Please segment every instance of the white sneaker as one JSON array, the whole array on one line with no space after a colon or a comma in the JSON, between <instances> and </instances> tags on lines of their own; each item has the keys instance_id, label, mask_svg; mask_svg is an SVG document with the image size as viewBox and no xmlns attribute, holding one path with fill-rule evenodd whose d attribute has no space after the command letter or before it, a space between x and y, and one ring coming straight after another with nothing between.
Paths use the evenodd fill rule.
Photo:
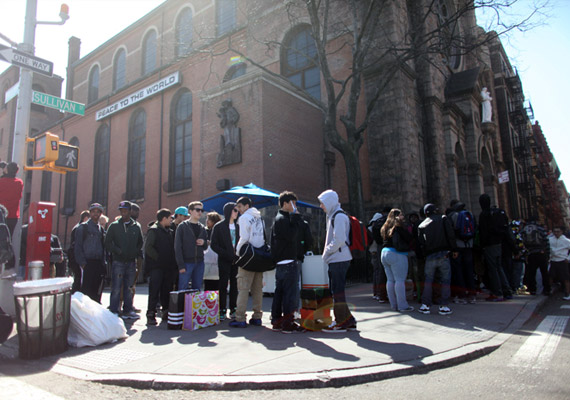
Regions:
<instances>
[{"instance_id":1,"label":"white sneaker","mask_svg":"<svg viewBox=\"0 0 570 400\"><path fill-rule=\"evenodd\" d=\"M448 307L446 306L440 306L439 309L439 314L442 315L448 315L452 314L452 310Z\"/></svg>"},{"instance_id":2,"label":"white sneaker","mask_svg":"<svg viewBox=\"0 0 570 400\"><path fill-rule=\"evenodd\" d=\"M566 301L570 300L570 295L563 297L563 300L568 300Z\"/></svg>"},{"instance_id":3,"label":"white sneaker","mask_svg":"<svg viewBox=\"0 0 570 400\"><path fill-rule=\"evenodd\" d=\"M423 314L430 314L430 307L425 304L422 304L418 311L419 312Z\"/></svg>"}]
</instances>

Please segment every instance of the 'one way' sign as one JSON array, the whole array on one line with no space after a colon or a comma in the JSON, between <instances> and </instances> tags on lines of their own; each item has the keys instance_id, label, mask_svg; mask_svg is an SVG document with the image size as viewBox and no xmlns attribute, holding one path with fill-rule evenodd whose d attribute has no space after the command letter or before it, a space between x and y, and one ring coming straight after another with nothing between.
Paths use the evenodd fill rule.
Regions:
<instances>
[{"instance_id":1,"label":"'one way' sign","mask_svg":"<svg viewBox=\"0 0 570 400\"><path fill-rule=\"evenodd\" d=\"M35 72L48 76L53 76L53 63L51 62L11 48L0 44L0 59L21 67L27 68Z\"/></svg>"}]
</instances>

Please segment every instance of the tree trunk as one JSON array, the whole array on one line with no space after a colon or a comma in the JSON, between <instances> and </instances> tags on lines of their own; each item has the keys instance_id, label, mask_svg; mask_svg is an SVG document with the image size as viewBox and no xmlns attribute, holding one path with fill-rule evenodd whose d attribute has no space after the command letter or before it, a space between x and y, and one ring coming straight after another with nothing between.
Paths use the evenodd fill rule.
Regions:
<instances>
[{"instance_id":1,"label":"tree trunk","mask_svg":"<svg viewBox=\"0 0 570 400\"><path fill-rule=\"evenodd\" d=\"M362 183L361 168L359 158L359 149L354 149L349 143L345 143L343 149L339 149L343 157L345 163L347 180L347 185L349 198L350 210L351 215L356 216L359 220L363 220L365 216Z\"/></svg>"}]
</instances>

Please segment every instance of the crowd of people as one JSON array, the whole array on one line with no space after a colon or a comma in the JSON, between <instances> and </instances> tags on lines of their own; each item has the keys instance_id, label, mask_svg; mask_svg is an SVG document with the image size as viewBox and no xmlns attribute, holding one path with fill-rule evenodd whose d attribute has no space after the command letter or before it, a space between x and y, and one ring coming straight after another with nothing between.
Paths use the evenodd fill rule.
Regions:
<instances>
[{"instance_id":1,"label":"crowd of people","mask_svg":"<svg viewBox=\"0 0 570 400\"><path fill-rule=\"evenodd\" d=\"M388 302L393 310L404 312L415 311L407 302L406 289L406 280L413 285L413 296L418 300L420 313L429 314L433 304L438 304L438 314L447 315L452 313L450 303L465 304L477 302L477 293L484 291L489 292L484 300L495 302L506 301L517 295L536 295L538 290L536 276L539 270L542 277L542 294L550 296L554 284L559 283L564 293L563 300L570 300L570 239L563 235L564 226L555 226L550 233L534 219L524 222L517 220L509 221L505 211L491 204L491 198L483 193L478 200L482 210L477 220L459 200L452 200L448 209L443 213L433 204L426 204L419 213L408 213L407 220L400 209L386 209L374 215L368 226L376 242L371 247L373 270L373 297L381 303Z\"/></svg>"},{"instance_id":2,"label":"crowd of people","mask_svg":"<svg viewBox=\"0 0 570 400\"><path fill-rule=\"evenodd\" d=\"M271 311L272 329L277 332L292 333L305 331L294 319L299 307L299 284L301 264L313 241L310 228L297 209L297 195L287 190L279 195L279 209L269 230L250 198L244 196L223 206L223 216L213 211L204 216L204 205L198 200L172 210L164 208L157 211L155 220L148 224L145 235L138 219L140 207L128 201L119 202L117 219L110 223L101 204L94 203L80 215L80 220L71 233L71 245L68 250L69 266L74 275L73 291L80 291L100 303L106 277L111 280L110 311L126 319L138 319L140 312L133 303L139 273L144 272L150 283L146 316L148 325L158 325L157 317L167 320L170 291L187 289L219 291L220 320L230 319L229 327L241 328L262 323L263 272L239 268L236 263L247 246L262 248L270 236L271 258L275 267L275 290ZM388 302L392 310L405 313L415 311L409 300L416 299L421 314L430 314L434 305L440 315L452 315L451 303L473 304L484 289L487 301L497 302L511 299L516 295L536 295L538 288L536 277L538 270L542 276L542 294L550 295L554 284L560 283L565 300L570 300L570 240L564 234L564 226L554 227L551 234L536 221L509 221L505 211L491 204L490 196L483 194L478 198L482 210L477 220L461 201L453 200L443 214L435 204L428 203L420 211L406 214L398 208L386 208L374 214L367 227L373 240L369 249L373 272L373 298L381 303ZM342 210L337 192L326 190L318 196L321 209L326 213L326 234L322 259L327 266L334 318L331 325L324 328L323 332L344 332L356 329L357 322L348 306L345 291L347 272L351 265L350 236L351 225L348 215ZM251 315L247 321L248 298L252 298Z\"/></svg>"}]
</instances>

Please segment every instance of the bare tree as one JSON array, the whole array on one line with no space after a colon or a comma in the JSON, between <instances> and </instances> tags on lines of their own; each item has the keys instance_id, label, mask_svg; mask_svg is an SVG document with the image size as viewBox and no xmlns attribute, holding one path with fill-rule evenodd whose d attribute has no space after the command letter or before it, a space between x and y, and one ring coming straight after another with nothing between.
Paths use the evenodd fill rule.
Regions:
<instances>
[{"instance_id":1,"label":"bare tree","mask_svg":"<svg viewBox=\"0 0 570 400\"><path fill-rule=\"evenodd\" d=\"M503 35L514 29L524 30L529 29L537 14L545 4L535 5L525 16L514 19L505 19L509 9L518 0L409 0L405 1L383 0L288 0L285 6L291 26L308 19L316 50L315 54L302 54L319 68L324 86L322 99L313 99L324 115L324 133L328 143L342 154L345 163L350 206L352 213L360 219L364 218L364 207L360 153L372 113L394 76L413 62L426 62L444 71L456 56L469 53L493 39L494 35ZM476 9L486 10L494 15L489 24L496 30L489 34L477 26L473 26L467 31L459 32L460 19L469 18L475 22L474 14ZM230 38L226 51L240 55L243 59L273 75L278 75L264 65L264 60L256 60L233 45ZM409 17L398 33L394 33L382 23L399 10ZM350 67L341 74L330 64L337 54L350 48ZM365 75L375 73L375 83L363 101L359 98L363 95ZM270 50L282 49L288 44L275 41L256 39ZM299 49L286 48L292 52Z\"/></svg>"}]
</instances>

